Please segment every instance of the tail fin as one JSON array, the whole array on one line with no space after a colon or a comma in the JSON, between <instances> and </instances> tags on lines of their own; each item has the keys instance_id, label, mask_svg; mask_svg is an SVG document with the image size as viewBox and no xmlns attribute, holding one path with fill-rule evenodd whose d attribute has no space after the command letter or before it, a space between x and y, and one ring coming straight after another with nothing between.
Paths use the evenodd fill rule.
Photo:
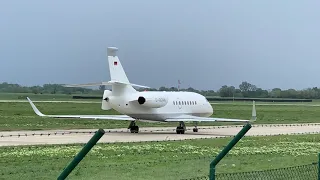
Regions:
<instances>
[{"instance_id":1,"label":"tail fin","mask_svg":"<svg viewBox=\"0 0 320 180\"><path fill-rule=\"evenodd\" d=\"M118 48L114 47L108 47L107 50L108 59L109 65L109 69L110 73L111 81L115 81L127 84L131 84L130 83L128 79L120 61L117 55Z\"/></svg>"},{"instance_id":2,"label":"tail fin","mask_svg":"<svg viewBox=\"0 0 320 180\"><path fill-rule=\"evenodd\" d=\"M136 92L136 91L132 86L129 81L123 68L119 59L117 55L118 48L114 47L108 47L107 49L107 53L109 65L110 76L111 80L110 82L117 82L117 83L112 85L112 91L114 95L121 95L125 93L129 93Z\"/></svg>"}]
</instances>

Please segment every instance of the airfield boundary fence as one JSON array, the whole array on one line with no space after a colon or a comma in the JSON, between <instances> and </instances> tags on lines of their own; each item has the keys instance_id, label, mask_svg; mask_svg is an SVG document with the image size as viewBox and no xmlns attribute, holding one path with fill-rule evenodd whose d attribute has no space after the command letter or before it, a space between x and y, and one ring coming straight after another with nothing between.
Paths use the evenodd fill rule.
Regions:
<instances>
[{"instance_id":1,"label":"airfield boundary fence","mask_svg":"<svg viewBox=\"0 0 320 180\"><path fill-rule=\"evenodd\" d=\"M265 180L269 179L276 180L310 180L317 179L318 177L318 163L312 163L312 164L290 167L285 168L273 169L262 171L243 172L239 173L226 173L216 174L216 179L219 180L258 180Z\"/></svg>"},{"instance_id":2,"label":"airfield boundary fence","mask_svg":"<svg viewBox=\"0 0 320 180\"><path fill-rule=\"evenodd\" d=\"M261 171L237 172L239 173L218 173L215 175L215 179L218 180L313 180L318 179L318 175L319 167L318 163L313 163L311 164L302 165L284 168L272 169ZM188 179L180 179L183 180L205 180L209 179L209 175L207 176L201 176Z\"/></svg>"}]
</instances>

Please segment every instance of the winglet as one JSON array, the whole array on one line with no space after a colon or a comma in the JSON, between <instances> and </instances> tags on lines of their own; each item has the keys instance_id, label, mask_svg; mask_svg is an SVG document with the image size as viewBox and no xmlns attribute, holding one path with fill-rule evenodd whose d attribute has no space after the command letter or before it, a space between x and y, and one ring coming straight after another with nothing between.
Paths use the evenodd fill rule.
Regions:
<instances>
[{"instance_id":1,"label":"winglet","mask_svg":"<svg viewBox=\"0 0 320 180\"><path fill-rule=\"evenodd\" d=\"M256 118L257 120L256 114L255 101L253 101L252 114L251 122L252 121L256 121Z\"/></svg>"},{"instance_id":2,"label":"winglet","mask_svg":"<svg viewBox=\"0 0 320 180\"><path fill-rule=\"evenodd\" d=\"M29 98L27 96L27 99L29 102L31 106L35 113L39 116L47 116L45 115L38 110L37 108Z\"/></svg>"}]
</instances>

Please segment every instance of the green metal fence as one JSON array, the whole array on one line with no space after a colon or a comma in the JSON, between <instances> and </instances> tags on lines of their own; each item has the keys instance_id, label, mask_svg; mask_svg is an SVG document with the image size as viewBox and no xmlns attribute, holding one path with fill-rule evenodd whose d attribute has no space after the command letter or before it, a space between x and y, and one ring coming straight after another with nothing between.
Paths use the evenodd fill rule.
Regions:
<instances>
[{"instance_id":1,"label":"green metal fence","mask_svg":"<svg viewBox=\"0 0 320 180\"><path fill-rule=\"evenodd\" d=\"M294 180L314 180L318 178L318 163L313 163L311 164L303 165L299 166L284 168L267 170L263 171L242 172L240 173L230 173L216 174L216 179L219 180L235 180L233 179L242 180Z\"/></svg>"},{"instance_id":2,"label":"green metal fence","mask_svg":"<svg viewBox=\"0 0 320 180\"><path fill-rule=\"evenodd\" d=\"M316 179L320 180L320 153L319 156L319 162L310 164L291 167L274 169L267 170L261 171L243 172L239 173L216 173L216 166L228 153L244 135L248 132L251 127L251 124L246 124L242 129L216 157L210 164L210 172L208 176L200 176L193 178L188 179L198 179L221 180L235 180L233 179L242 180L288 180L286 179L295 180L307 180Z\"/></svg>"},{"instance_id":3,"label":"green metal fence","mask_svg":"<svg viewBox=\"0 0 320 180\"><path fill-rule=\"evenodd\" d=\"M312 163L312 164L283 168L266 170L262 171L243 172L237 173L219 173L214 176L218 180L316 180L318 177L318 163ZM207 176L201 176L188 179L189 180L202 180L209 179L209 175Z\"/></svg>"}]
</instances>

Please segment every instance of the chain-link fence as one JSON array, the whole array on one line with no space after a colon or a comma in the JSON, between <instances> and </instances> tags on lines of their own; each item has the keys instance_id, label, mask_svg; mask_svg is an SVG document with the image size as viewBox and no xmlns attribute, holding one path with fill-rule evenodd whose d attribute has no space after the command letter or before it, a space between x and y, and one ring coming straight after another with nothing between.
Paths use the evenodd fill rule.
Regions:
<instances>
[{"instance_id":1,"label":"chain-link fence","mask_svg":"<svg viewBox=\"0 0 320 180\"><path fill-rule=\"evenodd\" d=\"M196 177L185 179L179 179L182 180L205 180L209 179L209 176L198 176L200 177Z\"/></svg>"},{"instance_id":2,"label":"chain-link fence","mask_svg":"<svg viewBox=\"0 0 320 180\"><path fill-rule=\"evenodd\" d=\"M235 180L233 179L242 180L308 180L317 179L318 175L318 164L316 163L312 163L312 164L290 167L285 168L273 169L262 171L243 172L241 173L226 173L216 174L216 179L219 180Z\"/></svg>"},{"instance_id":3,"label":"chain-link fence","mask_svg":"<svg viewBox=\"0 0 320 180\"><path fill-rule=\"evenodd\" d=\"M215 177L216 180L314 180L318 178L318 163L314 163L310 164L291 167L275 169L266 170L262 171L243 172L237 173L217 173ZM187 180L202 180L209 179L209 176L201 176L197 177L190 178Z\"/></svg>"}]
</instances>

